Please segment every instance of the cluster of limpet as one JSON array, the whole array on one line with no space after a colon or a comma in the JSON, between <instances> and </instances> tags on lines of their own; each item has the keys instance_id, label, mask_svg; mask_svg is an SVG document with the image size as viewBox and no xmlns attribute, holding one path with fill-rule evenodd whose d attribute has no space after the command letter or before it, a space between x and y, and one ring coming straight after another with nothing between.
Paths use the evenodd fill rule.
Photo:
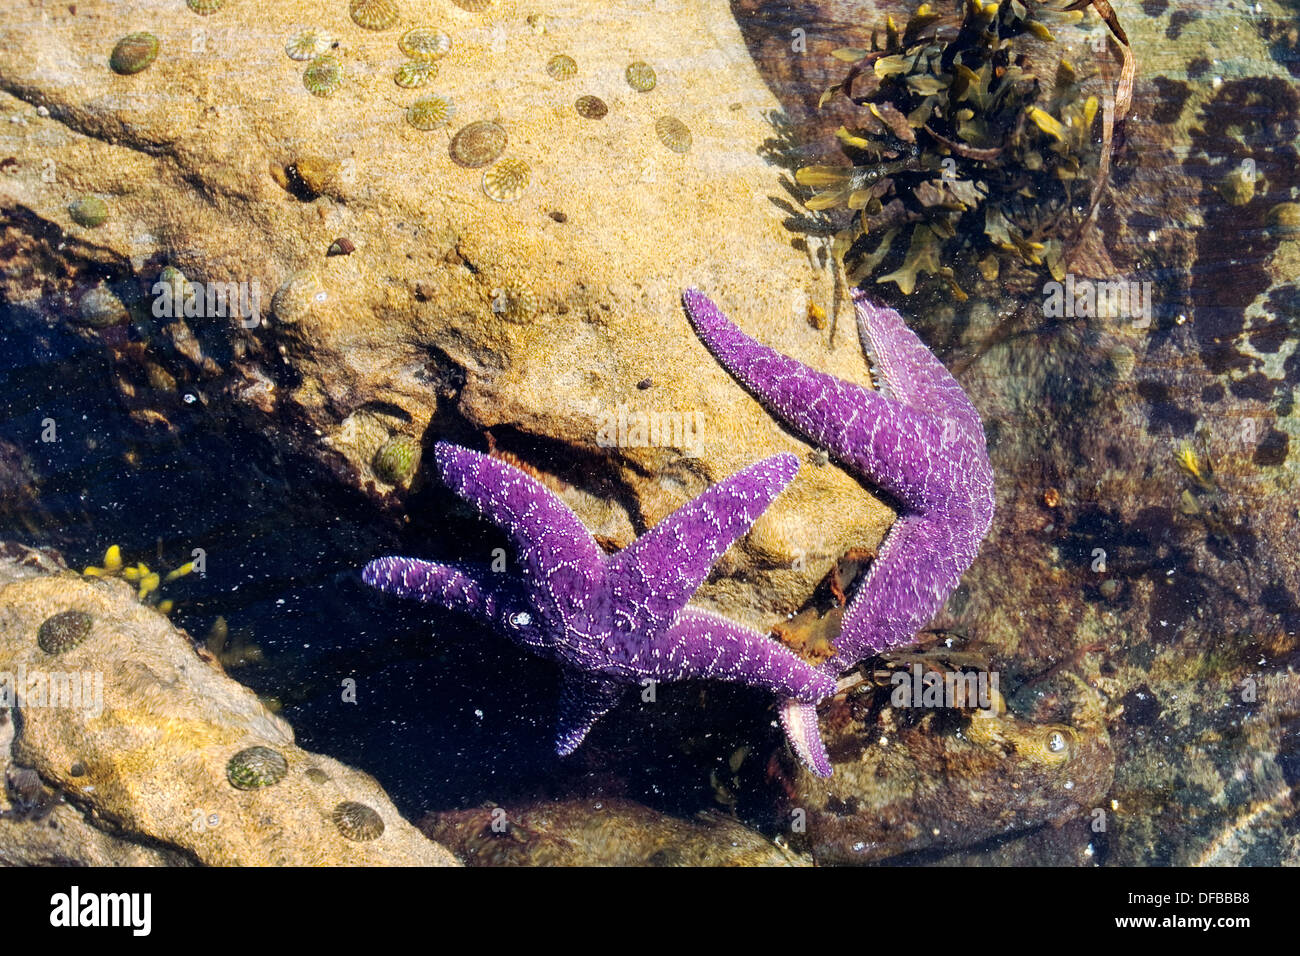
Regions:
<instances>
[{"instance_id":1,"label":"cluster of limpet","mask_svg":"<svg viewBox=\"0 0 1300 956\"><path fill-rule=\"evenodd\" d=\"M67 610L53 615L45 620L38 629L37 642L39 648L49 654L57 654L65 652L81 644L89 635L92 624L92 617L82 610Z\"/></svg>"},{"instance_id":2,"label":"cluster of limpet","mask_svg":"<svg viewBox=\"0 0 1300 956\"><path fill-rule=\"evenodd\" d=\"M187 5L189 9L197 14L205 16L215 13L222 9L228 0L187 0Z\"/></svg>"},{"instance_id":3,"label":"cluster of limpet","mask_svg":"<svg viewBox=\"0 0 1300 956\"><path fill-rule=\"evenodd\" d=\"M324 31L314 28L306 28L296 33L286 42L285 49L286 54L293 60L302 61L311 60L328 52L336 43L333 37Z\"/></svg>"},{"instance_id":4,"label":"cluster of limpet","mask_svg":"<svg viewBox=\"0 0 1300 956\"><path fill-rule=\"evenodd\" d=\"M426 131L441 128L449 123L455 112L454 103L449 99L437 95L420 98L407 109L406 116L408 124L419 130Z\"/></svg>"},{"instance_id":5,"label":"cluster of limpet","mask_svg":"<svg viewBox=\"0 0 1300 956\"><path fill-rule=\"evenodd\" d=\"M655 123L656 134L662 144L667 148L679 154L685 154L692 146L692 135L689 128L679 119L669 114L658 118Z\"/></svg>"},{"instance_id":6,"label":"cluster of limpet","mask_svg":"<svg viewBox=\"0 0 1300 956\"><path fill-rule=\"evenodd\" d=\"M76 200L68 206L69 215L75 224L88 228L96 228L102 225L108 218L108 208L103 200L95 196L88 196Z\"/></svg>"},{"instance_id":7,"label":"cluster of limpet","mask_svg":"<svg viewBox=\"0 0 1300 956\"><path fill-rule=\"evenodd\" d=\"M654 69L643 61L635 61L625 69L625 78L629 86L633 89L640 92L647 92L654 89L657 79Z\"/></svg>"},{"instance_id":8,"label":"cluster of limpet","mask_svg":"<svg viewBox=\"0 0 1300 956\"><path fill-rule=\"evenodd\" d=\"M305 88L315 96L327 97L338 89L342 80L342 69L339 60L331 54L324 54L313 59L304 72L303 81Z\"/></svg>"},{"instance_id":9,"label":"cluster of limpet","mask_svg":"<svg viewBox=\"0 0 1300 956\"><path fill-rule=\"evenodd\" d=\"M350 16L355 23L365 29L376 31L387 30L397 23L399 15L398 8L394 0L350 0L349 9Z\"/></svg>"},{"instance_id":10,"label":"cluster of limpet","mask_svg":"<svg viewBox=\"0 0 1300 956\"><path fill-rule=\"evenodd\" d=\"M400 88L419 88L438 75L439 65L435 62L411 60L400 65L394 75L394 81Z\"/></svg>"},{"instance_id":11,"label":"cluster of limpet","mask_svg":"<svg viewBox=\"0 0 1300 956\"><path fill-rule=\"evenodd\" d=\"M109 61L111 69L120 75L133 75L146 69L155 59L159 50L159 39L149 32L136 32L121 38L116 44L111 52Z\"/></svg>"},{"instance_id":12,"label":"cluster of limpet","mask_svg":"<svg viewBox=\"0 0 1300 956\"><path fill-rule=\"evenodd\" d=\"M230 758L226 770L227 779L232 786L241 790L252 790L271 786L281 781L288 772L287 762L281 754L270 748L263 746L254 746L240 751Z\"/></svg>"},{"instance_id":13,"label":"cluster of limpet","mask_svg":"<svg viewBox=\"0 0 1300 956\"><path fill-rule=\"evenodd\" d=\"M576 76L578 69L576 62L572 57L566 54L556 54L548 60L546 67L547 74L556 80L565 81Z\"/></svg>"},{"instance_id":14,"label":"cluster of limpet","mask_svg":"<svg viewBox=\"0 0 1300 956\"><path fill-rule=\"evenodd\" d=\"M452 40L449 35L433 27L415 27L402 35L398 42L399 49L411 59L421 61L433 61L441 58L448 53L452 45Z\"/></svg>"},{"instance_id":15,"label":"cluster of limpet","mask_svg":"<svg viewBox=\"0 0 1300 956\"><path fill-rule=\"evenodd\" d=\"M491 199L497 202L511 202L517 200L527 188L531 172L529 165L522 160L515 158L505 158L484 172L482 186L484 193Z\"/></svg>"},{"instance_id":16,"label":"cluster of limpet","mask_svg":"<svg viewBox=\"0 0 1300 956\"><path fill-rule=\"evenodd\" d=\"M367 805L354 801L343 801L336 806L332 815L333 822L343 836L350 840L361 842L377 839L384 833L384 822L378 813Z\"/></svg>"},{"instance_id":17,"label":"cluster of limpet","mask_svg":"<svg viewBox=\"0 0 1300 956\"><path fill-rule=\"evenodd\" d=\"M504 128L496 122L483 120L471 123L460 129L452 139L449 149L451 157L458 165L468 168L480 168L493 162L501 156L508 144L508 137Z\"/></svg>"}]
</instances>

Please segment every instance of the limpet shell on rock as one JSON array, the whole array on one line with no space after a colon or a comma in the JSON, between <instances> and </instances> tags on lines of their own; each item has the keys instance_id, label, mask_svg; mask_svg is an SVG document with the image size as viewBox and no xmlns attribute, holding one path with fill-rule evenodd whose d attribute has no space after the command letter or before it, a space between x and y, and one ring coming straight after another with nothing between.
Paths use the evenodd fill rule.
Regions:
<instances>
[{"instance_id":1,"label":"limpet shell on rock","mask_svg":"<svg viewBox=\"0 0 1300 956\"><path fill-rule=\"evenodd\" d=\"M570 56L566 54L556 54L550 58L546 66L546 72L554 79L564 81L576 76L578 70L576 61Z\"/></svg>"},{"instance_id":2,"label":"limpet shell on rock","mask_svg":"<svg viewBox=\"0 0 1300 956\"><path fill-rule=\"evenodd\" d=\"M625 69L625 78L630 87L640 92L647 92L654 89L657 79L654 69L643 61L635 61Z\"/></svg>"},{"instance_id":3,"label":"limpet shell on rock","mask_svg":"<svg viewBox=\"0 0 1300 956\"><path fill-rule=\"evenodd\" d=\"M384 833L384 822L378 813L368 805L353 801L344 801L336 806L332 815L334 824L345 838L358 842L374 840Z\"/></svg>"},{"instance_id":4,"label":"limpet shell on rock","mask_svg":"<svg viewBox=\"0 0 1300 956\"><path fill-rule=\"evenodd\" d=\"M438 75L439 66L436 62L411 60L400 65L394 75L394 82L399 86L405 88L419 88Z\"/></svg>"},{"instance_id":5,"label":"limpet shell on rock","mask_svg":"<svg viewBox=\"0 0 1300 956\"><path fill-rule=\"evenodd\" d=\"M311 60L328 52L335 44L334 38L324 31L314 28L306 28L296 33L286 42L285 51L290 58L299 61Z\"/></svg>"},{"instance_id":6,"label":"limpet shell on rock","mask_svg":"<svg viewBox=\"0 0 1300 956\"><path fill-rule=\"evenodd\" d=\"M451 157L457 164L467 168L479 168L485 166L499 158L507 147L508 139L506 131L499 123L484 120L471 123L460 129L453 138L449 148Z\"/></svg>"},{"instance_id":7,"label":"limpet shell on rock","mask_svg":"<svg viewBox=\"0 0 1300 956\"><path fill-rule=\"evenodd\" d=\"M680 120L673 116L660 116L655 123L656 134L663 145L672 151L683 154L690 150L692 143L692 135L689 128Z\"/></svg>"},{"instance_id":8,"label":"limpet shell on rock","mask_svg":"<svg viewBox=\"0 0 1300 956\"><path fill-rule=\"evenodd\" d=\"M416 129L426 131L437 129L446 125L455 114L455 106L450 100L440 96L428 96L418 100L409 107L406 114L407 122Z\"/></svg>"},{"instance_id":9,"label":"limpet shell on rock","mask_svg":"<svg viewBox=\"0 0 1300 956\"><path fill-rule=\"evenodd\" d=\"M126 307L114 292L101 284L93 287L84 293L79 302L79 312L82 323L93 328L106 328L126 321L130 318Z\"/></svg>"},{"instance_id":10,"label":"limpet shell on rock","mask_svg":"<svg viewBox=\"0 0 1300 956\"><path fill-rule=\"evenodd\" d=\"M310 315L312 309L328 301L328 295L315 274L309 271L303 271L289 278L273 295L271 305L273 314L278 321L284 324L295 324Z\"/></svg>"},{"instance_id":11,"label":"limpet shell on rock","mask_svg":"<svg viewBox=\"0 0 1300 956\"><path fill-rule=\"evenodd\" d=\"M96 228L104 223L107 219L109 214L107 205L101 198L94 196L88 196L76 200L68 206L69 217L77 224L87 228Z\"/></svg>"},{"instance_id":12,"label":"limpet shell on rock","mask_svg":"<svg viewBox=\"0 0 1300 956\"><path fill-rule=\"evenodd\" d=\"M603 119L608 113L608 107L604 101L595 95L582 95L575 102L575 109L580 116L589 119Z\"/></svg>"},{"instance_id":13,"label":"limpet shell on rock","mask_svg":"<svg viewBox=\"0 0 1300 956\"><path fill-rule=\"evenodd\" d=\"M330 53L314 58L303 73L303 83L305 88L315 96L324 97L329 96L339 88L342 78L342 69L339 60Z\"/></svg>"},{"instance_id":14,"label":"limpet shell on rock","mask_svg":"<svg viewBox=\"0 0 1300 956\"><path fill-rule=\"evenodd\" d=\"M530 166L525 162L515 158L505 158L484 172L482 187L487 196L497 202L511 202L516 200L523 194L530 180Z\"/></svg>"},{"instance_id":15,"label":"limpet shell on rock","mask_svg":"<svg viewBox=\"0 0 1300 956\"><path fill-rule=\"evenodd\" d=\"M49 654L58 654L69 650L84 642L89 635L93 621L89 614L80 610L67 610L55 614L48 618L40 625L37 635L37 643L41 650Z\"/></svg>"},{"instance_id":16,"label":"limpet shell on rock","mask_svg":"<svg viewBox=\"0 0 1300 956\"><path fill-rule=\"evenodd\" d=\"M254 746L240 751L231 757L227 765L227 779L234 788L242 790L252 790L274 785L284 778L288 770L287 760L278 752L265 746Z\"/></svg>"},{"instance_id":17,"label":"limpet shell on rock","mask_svg":"<svg viewBox=\"0 0 1300 956\"><path fill-rule=\"evenodd\" d=\"M394 0L350 0L349 13L354 22L365 29L376 31L386 30L396 24L399 16L399 10Z\"/></svg>"},{"instance_id":18,"label":"limpet shell on rock","mask_svg":"<svg viewBox=\"0 0 1300 956\"><path fill-rule=\"evenodd\" d=\"M399 49L412 60L429 61L436 60L446 55L452 46L452 40L449 35L433 27L415 27L402 35L398 43Z\"/></svg>"},{"instance_id":19,"label":"limpet shell on rock","mask_svg":"<svg viewBox=\"0 0 1300 956\"><path fill-rule=\"evenodd\" d=\"M146 69L155 59L159 50L159 39L149 32L138 32L122 37L114 47L110 56L110 66L113 71L121 75L133 75Z\"/></svg>"}]
</instances>

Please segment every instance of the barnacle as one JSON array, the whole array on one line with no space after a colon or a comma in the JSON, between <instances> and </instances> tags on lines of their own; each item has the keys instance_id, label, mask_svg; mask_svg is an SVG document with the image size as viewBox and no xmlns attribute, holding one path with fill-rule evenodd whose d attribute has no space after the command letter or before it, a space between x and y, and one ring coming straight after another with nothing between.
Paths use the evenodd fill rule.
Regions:
<instances>
[{"instance_id":1,"label":"barnacle","mask_svg":"<svg viewBox=\"0 0 1300 956\"><path fill-rule=\"evenodd\" d=\"M835 57L852 65L843 79L822 94L822 106L841 96L859 108L853 124L837 130L838 145L852 165L803 167L794 180L811 191L805 205L813 211L848 210L851 219L837 234L835 246L853 282L893 283L901 295L910 295L924 282L961 299L970 283L997 278L1008 265L1061 278L1069 251L1086 216L1102 153L1092 136L1100 105L1067 60L1057 60L1050 76L1037 65L1059 26L1076 23L1083 14L1025 0L963 0L954 3L922 3L901 30L891 16L869 47L835 50Z\"/></svg>"}]
</instances>

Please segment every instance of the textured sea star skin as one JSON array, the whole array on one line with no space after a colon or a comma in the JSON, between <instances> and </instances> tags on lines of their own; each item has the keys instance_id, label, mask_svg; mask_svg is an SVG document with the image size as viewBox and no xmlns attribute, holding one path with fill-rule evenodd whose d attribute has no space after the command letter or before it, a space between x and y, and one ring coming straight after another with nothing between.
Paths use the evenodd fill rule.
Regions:
<instances>
[{"instance_id":1,"label":"textured sea star skin","mask_svg":"<svg viewBox=\"0 0 1300 956\"><path fill-rule=\"evenodd\" d=\"M768 458L717 484L666 518L622 552L607 557L573 512L542 483L503 461L448 443L436 444L436 464L446 485L504 531L514 543L520 570L518 577L461 564L445 564L404 557L378 557L362 570L365 583L397 595L439 605L477 617L534 652L562 664L563 686L556 749L561 756L574 752L596 721L613 707L627 684L709 677L769 689L779 696L812 704L834 692L834 677L816 670L773 639L711 612L685 606L722 552L743 535L794 476L799 462L789 453Z\"/></svg>"},{"instance_id":2,"label":"textured sea star skin","mask_svg":"<svg viewBox=\"0 0 1300 956\"><path fill-rule=\"evenodd\" d=\"M828 451L844 465L894 498L900 507L899 516L846 609L834 657L820 666L836 675L866 657L909 640L935 616L974 559L991 523L994 509L993 479L981 419L958 383L894 310L873 304L857 291L853 296L862 344L884 384L874 391L812 369L761 344L741 332L703 295L692 289L684 293L685 310L702 341L726 369L791 428ZM814 704L789 700L782 705L782 722L795 750L818 775L829 775L832 770L818 731Z\"/></svg>"}]
</instances>

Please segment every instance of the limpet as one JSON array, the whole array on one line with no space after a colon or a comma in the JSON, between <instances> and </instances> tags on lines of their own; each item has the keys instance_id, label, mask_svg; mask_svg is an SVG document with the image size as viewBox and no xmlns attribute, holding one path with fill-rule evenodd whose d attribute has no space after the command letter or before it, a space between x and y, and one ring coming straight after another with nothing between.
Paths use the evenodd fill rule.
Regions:
<instances>
[{"instance_id":1,"label":"limpet","mask_svg":"<svg viewBox=\"0 0 1300 956\"><path fill-rule=\"evenodd\" d=\"M654 89L657 80L655 70L644 61L635 61L625 69L625 78L629 86L640 92L647 92Z\"/></svg>"},{"instance_id":2,"label":"limpet","mask_svg":"<svg viewBox=\"0 0 1300 956\"><path fill-rule=\"evenodd\" d=\"M484 193L491 199L498 202L511 202L517 200L524 192L530 182L530 168L526 162L515 158L505 158L484 172L482 186Z\"/></svg>"},{"instance_id":3,"label":"limpet","mask_svg":"<svg viewBox=\"0 0 1300 956\"><path fill-rule=\"evenodd\" d=\"M428 96L418 100L409 107L406 114L407 122L414 128L425 131L436 129L446 125L455 114L454 104L448 99L438 96Z\"/></svg>"},{"instance_id":4,"label":"limpet","mask_svg":"<svg viewBox=\"0 0 1300 956\"><path fill-rule=\"evenodd\" d=\"M655 123L655 131L662 144L672 151L683 154L689 151L692 144L692 135L688 127L680 120L673 116L667 115L658 118Z\"/></svg>"},{"instance_id":5,"label":"limpet","mask_svg":"<svg viewBox=\"0 0 1300 956\"><path fill-rule=\"evenodd\" d=\"M343 801L336 806L332 815L334 824L345 838L355 841L367 841L376 839L384 833L384 822L377 812L367 805L353 801Z\"/></svg>"},{"instance_id":6,"label":"limpet","mask_svg":"<svg viewBox=\"0 0 1300 956\"><path fill-rule=\"evenodd\" d=\"M420 462L421 450L419 443L409 436L399 435L391 438L377 451L372 463L375 474L388 484L401 485L413 476Z\"/></svg>"},{"instance_id":7,"label":"limpet","mask_svg":"<svg viewBox=\"0 0 1300 956\"><path fill-rule=\"evenodd\" d=\"M311 60L328 52L335 44L334 38L325 32L315 28L306 28L293 35L286 43L285 52L291 59L299 61Z\"/></svg>"},{"instance_id":8,"label":"limpet","mask_svg":"<svg viewBox=\"0 0 1300 956\"><path fill-rule=\"evenodd\" d=\"M40 625L37 635L37 643L40 649L49 654L58 654L76 647L88 637L92 623L92 617L82 610L68 610L54 614Z\"/></svg>"},{"instance_id":9,"label":"limpet","mask_svg":"<svg viewBox=\"0 0 1300 956\"><path fill-rule=\"evenodd\" d=\"M452 40L449 35L433 27L416 27L404 33L398 42L399 49L413 60L430 61L438 59L446 55L451 48Z\"/></svg>"},{"instance_id":10,"label":"limpet","mask_svg":"<svg viewBox=\"0 0 1300 956\"><path fill-rule=\"evenodd\" d=\"M1292 202L1276 204L1267 212L1266 221L1272 235L1279 239L1300 237L1300 204Z\"/></svg>"},{"instance_id":11,"label":"limpet","mask_svg":"<svg viewBox=\"0 0 1300 956\"><path fill-rule=\"evenodd\" d=\"M570 79L576 75L578 70L576 62L572 57L566 54L556 54L550 58L546 66L546 71L552 78L562 81Z\"/></svg>"},{"instance_id":12,"label":"limpet","mask_svg":"<svg viewBox=\"0 0 1300 956\"><path fill-rule=\"evenodd\" d=\"M303 73L303 83L307 90L316 96L323 97L329 96L340 87L342 76L341 66L336 56L326 54L314 58Z\"/></svg>"},{"instance_id":13,"label":"limpet","mask_svg":"<svg viewBox=\"0 0 1300 956\"><path fill-rule=\"evenodd\" d=\"M281 754L270 748L263 746L255 746L240 751L231 757L227 765L227 779L234 788L242 790L252 790L274 785L284 778L288 770L287 762Z\"/></svg>"},{"instance_id":14,"label":"limpet","mask_svg":"<svg viewBox=\"0 0 1300 956\"><path fill-rule=\"evenodd\" d=\"M575 102L575 108L579 115L588 119L600 119L608 115L608 107L602 99L593 95L582 95Z\"/></svg>"},{"instance_id":15,"label":"limpet","mask_svg":"<svg viewBox=\"0 0 1300 956\"><path fill-rule=\"evenodd\" d=\"M110 57L110 66L113 71L121 75L130 75L138 73L147 68L155 59L159 50L159 39L149 32L137 32L121 38L114 47Z\"/></svg>"},{"instance_id":16,"label":"limpet","mask_svg":"<svg viewBox=\"0 0 1300 956\"><path fill-rule=\"evenodd\" d=\"M95 228L103 224L107 219L109 214L107 205L103 200L95 196L82 197L68 205L69 217L77 224L87 228Z\"/></svg>"},{"instance_id":17,"label":"limpet","mask_svg":"<svg viewBox=\"0 0 1300 956\"><path fill-rule=\"evenodd\" d=\"M187 7L197 14L206 16L218 11L225 6L226 0L187 0Z\"/></svg>"},{"instance_id":18,"label":"limpet","mask_svg":"<svg viewBox=\"0 0 1300 956\"><path fill-rule=\"evenodd\" d=\"M284 282L272 296L271 307L275 318L284 325L294 324L301 321L310 315L314 307L327 301L328 295L315 274L309 271L297 273Z\"/></svg>"},{"instance_id":19,"label":"limpet","mask_svg":"<svg viewBox=\"0 0 1300 956\"><path fill-rule=\"evenodd\" d=\"M492 0L453 0L455 5L466 11L476 13L482 12L491 6Z\"/></svg>"},{"instance_id":20,"label":"limpet","mask_svg":"<svg viewBox=\"0 0 1300 956\"><path fill-rule=\"evenodd\" d=\"M436 62L411 60L401 64L394 75L394 82L399 86L405 88L417 88L423 85L438 75L439 66Z\"/></svg>"},{"instance_id":21,"label":"limpet","mask_svg":"<svg viewBox=\"0 0 1300 956\"><path fill-rule=\"evenodd\" d=\"M349 10L352 20L358 25L368 30L381 31L392 27L398 20L399 12L395 0L350 0Z\"/></svg>"},{"instance_id":22,"label":"limpet","mask_svg":"<svg viewBox=\"0 0 1300 956\"><path fill-rule=\"evenodd\" d=\"M507 146L508 137L504 128L496 122L483 120L471 123L459 130L454 137L449 148L451 157L457 164L467 168L479 168L485 166L499 158Z\"/></svg>"},{"instance_id":23,"label":"limpet","mask_svg":"<svg viewBox=\"0 0 1300 956\"><path fill-rule=\"evenodd\" d=\"M101 284L93 287L83 294L79 302L80 321L93 328L106 328L125 321L130 317L126 307L115 293Z\"/></svg>"}]
</instances>

